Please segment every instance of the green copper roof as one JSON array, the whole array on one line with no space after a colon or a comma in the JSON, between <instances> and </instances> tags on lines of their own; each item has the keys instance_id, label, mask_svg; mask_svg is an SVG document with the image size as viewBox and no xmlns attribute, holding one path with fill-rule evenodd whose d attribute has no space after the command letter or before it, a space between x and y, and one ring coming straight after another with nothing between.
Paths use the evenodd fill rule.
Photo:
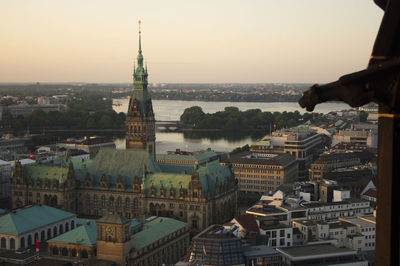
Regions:
<instances>
[{"instance_id":1,"label":"green copper roof","mask_svg":"<svg viewBox=\"0 0 400 266\"><path fill-rule=\"evenodd\" d=\"M155 187L156 195L159 195L162 184L165 192L165 197L169 197L170 195L171 184L174 190L174 197L179 197L179 190L182 185L182 188L187 189L191 179L191 175L178 174L168 173L157 173L155 174L147 175L145 180L144 187L145 192L147 196L151 196L151 186Z\"/></svg>"},{"instance_id":2,"label":"green copper roof","mask_svg":"<svg viewBox=\"0 0 400 266\"><path fill-rule=\"evenodd\" d=\"M79 226L63 234L49 240L46 242L55 243L61 243L74 244L78 243L79 245L86 246L92 246L96 245L97 239L97 229L96 222L94 221L90 221L90 223Z\"/></svg>"},{"instance_id":3,"label":"green copper roof","mask_svg":"<svg viewBox=\"0 0 400 266\"><path fill-rule=\"evenodd\" d=\"M156 157L157 160L167 160L188 161L201 162L201 161L217 157L217 153L216 153L213 151L207 151L197 154L190 154L186 155L176 154L157 154Z\"/></svg>"},{"instance_id":4,"label":"green copper roof","mask_svg":"<svg viewBox=\"0 0 400 266\"><path fill-rule=\"evenodd\" d=\"M162 172L170 173L189 174L193 173L194 169L194 165L190 164L172 164L164 163L160 163L158 164Z\"/></svg>"},{"instance_id":5,"label":"green copper roof","mask_svg":"<svg viewBox=\"0 0 400 266\"><path fill-rule=\"evenodd\" d=\"M187 226L187 224L183 222L170 218L162 217L158 217L151 221L144 224L144 229L141 231L131 236L131 243L132 247L136 250L140 250L165 237L170 234L175 232Z\"/></svg>"},{"instance_id":6,"label":"green copper roof","mask_svg":"<svg viewBox=\"0 0 400 266\"><path fill-rule=\"evenodd\" d=\"M11 212L0 217L0 233L4 234L17 235L23 234L37 229L47 225L53 224L76 216L75 214L45 205L34 205L18 210L14 213Z\"/></svg>"},{"instance_id":7,"label":"green copper roof","mask_svg":"<svg viewBox=\"0 0 400 266\"><path fill-rule=\"evenodd\" d=\"M83 183L87 172L89 172L94 187L98 186L102 175L105 175L108 183L112 185L116 184L118 176L120 175L123 181L126 186L131 186L135 176L138 176L141 183L144 170L147 174L161 172L160 168L148 152L141 150L128 149L126 150L121 150L110 148L101 148L99 152L93 160L89 160L82 162L82 160L72 160L77 179L79 179Z\"/></svg>"},{"instance_id":8,"label":"green copper roof","mask_svg":"<svg viewBox=\"0 0 400 266\"><path fill-rule=\"evenodd\" d=\"M191 175L195 170L194 165L189 165L187 168L188 171L187 174L182 174L181 170L185 168L181 165L176 168L181 172L179 173L175 173L171 172L165 173L158 173L147 175L145 180L144 189L146 195L151 197L151 187L153 186L156 192L156 195L158 195L162 184L163 185L165 197L170 197L169 191L170 192L171 184L174 190L174 197L179 197L179 188L187 189L190 181L191 181ZM216 180L218 176L219 184L227 183L232 176L229 167L225 166L221 166L218 160L216 160L205 164L198 166L197 172L198 172L201 185L204 193L210 191L210 196L213 197L214 196ZM161 168L165 167L165 163ZM172 169L172 163L171 166Z\"/></svg>"},{"instance_id":9,"label":"green copper roof","mask_svg":"<svg viewBox=\"0 0 400 266\"><path fill-rule=\"evenodd\" d=\"M105 215L97 221L107 223L114 224L125 224L129 222L130 220L121 215L116 214L112 214L110 213Z\"/></svg>"},{"instance_id":10,"label":"green copper roof","mask_svg":"<svg viewBox=\"0 0 400 266\"><path fill-rule=\"evenodd\" d=\"M148 112L152 109L151 103L150 96L147 89L148 83L147 77L148 79L147 65L145 69L143 63L143 58L141 46L141 33L139 30L139 47L137 59L137 66L134 67L133 80L133 90L128 109L128 117L131 111L132 102L135 98L139 103L139 109L142 116L147 116Z\"/></svg>"},{"instance_id":11,"label":"green copper roof","mask_svg":"<svg viewBox=\"0 0 400 266\"><path fill-rule=\"evenodd\" d=\"M38 176L42 180L46 178L50 180L50 181L54 180L58 180L61 184L62 183L66 180L68 171L68 167L58 167L43 165L33 164L29 164L31 165L25 165L21 166L23 167L24 178L31 178L35 181Z\"/></svg>"}]
</instances>

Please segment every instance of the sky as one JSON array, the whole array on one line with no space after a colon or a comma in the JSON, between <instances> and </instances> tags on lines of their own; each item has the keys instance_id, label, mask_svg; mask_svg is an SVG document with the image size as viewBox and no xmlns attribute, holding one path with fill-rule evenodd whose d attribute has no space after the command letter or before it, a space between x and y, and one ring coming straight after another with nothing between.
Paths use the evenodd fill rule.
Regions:
<instances>
[{"instance_id":1,"label":"sky","mask_svg":"<svg viewBox=\"0 0 400 266\"><path fill-rule=\"evenodd\" d=\"M131 82L133 66L138 50L138 20L142 20L142 45L144 58L148 65L150 83L296 83L325 83L335 80L344 74L364 69L368 62L383 13L371 0L176 0L4 0L0 0L0 82L120 82L124 83Z\"/></svg>"}]
</instances>

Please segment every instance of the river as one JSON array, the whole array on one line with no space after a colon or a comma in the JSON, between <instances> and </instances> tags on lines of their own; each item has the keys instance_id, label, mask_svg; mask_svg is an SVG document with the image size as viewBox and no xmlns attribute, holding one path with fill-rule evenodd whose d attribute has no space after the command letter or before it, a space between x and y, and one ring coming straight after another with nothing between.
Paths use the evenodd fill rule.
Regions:
<instances>
[{"instance_id":1,"label":"river","mask_svg":"<svg viewBox=\"0 0 400 266\"><path fill-rule=\"evenodd\" d=\"M223 151L228 152L237 147L253 143L263 135L244 136L234 135L227 136L220 133L198 133L156 132L156 152L161 154L177 149L192 151L209 148L218 151ZM178 121L185 108L193 106L199 106L207 113L212 113L223 110L226 106L233 106L237 107L242 111L258 108L263 111L278 112L288 111L288 112L298 110L301 114L306 111L300 107L297 102L273 102L269 103L241 102L216 102L164 100L152 100L156 120L161 121ZM318 105L315 112L326 113L333 111L338 111L352 108L344 103L331 102ZM127 112L129 101L127 98L113 100L113 109L117 112ZM125 138L116 137L115 142L118 149L125 149Z\"/></svg>"}]
</instances>

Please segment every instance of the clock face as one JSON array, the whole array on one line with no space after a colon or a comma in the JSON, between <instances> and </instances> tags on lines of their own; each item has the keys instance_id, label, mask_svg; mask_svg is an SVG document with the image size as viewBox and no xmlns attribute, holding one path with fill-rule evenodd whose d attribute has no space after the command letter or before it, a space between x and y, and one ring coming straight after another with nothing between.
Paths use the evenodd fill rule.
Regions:
<instances>
[{"instance_id":1,"label":"clock face","mask_svg":"<svg viewBox=\"0 0 400 266\"><path fill-rule=\"evenodd\" d=\"M107 226L106 229L106 233L108 236L112 236L114 233L114 228L111 226Z\"/></svg>"}]
</instances>

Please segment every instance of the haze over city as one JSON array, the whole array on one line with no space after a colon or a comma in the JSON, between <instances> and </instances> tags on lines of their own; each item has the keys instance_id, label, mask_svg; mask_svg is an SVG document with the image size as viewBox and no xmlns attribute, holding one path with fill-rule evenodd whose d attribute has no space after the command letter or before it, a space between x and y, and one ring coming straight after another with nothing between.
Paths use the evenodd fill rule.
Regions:
<instances>
[{"instance_id":1,"label":"haze over city","mask_svg":"<svg viewBox=\"0 0 400 266\"><path fill-rule=\"evenodd\" d=\"M61 1L40 0L36 1L0 1L0 15L3 21L0 25L1 38L0 47L0 82L131 82L133 64L137 54L137 20L142 19L143 52L150 71L149 82L192 82L196 83L209 82L328 82L336 79L341 75L365 68L383 13L370 1L347 0L339 1L227 1Z\"/></svg>"}]
</instances>

